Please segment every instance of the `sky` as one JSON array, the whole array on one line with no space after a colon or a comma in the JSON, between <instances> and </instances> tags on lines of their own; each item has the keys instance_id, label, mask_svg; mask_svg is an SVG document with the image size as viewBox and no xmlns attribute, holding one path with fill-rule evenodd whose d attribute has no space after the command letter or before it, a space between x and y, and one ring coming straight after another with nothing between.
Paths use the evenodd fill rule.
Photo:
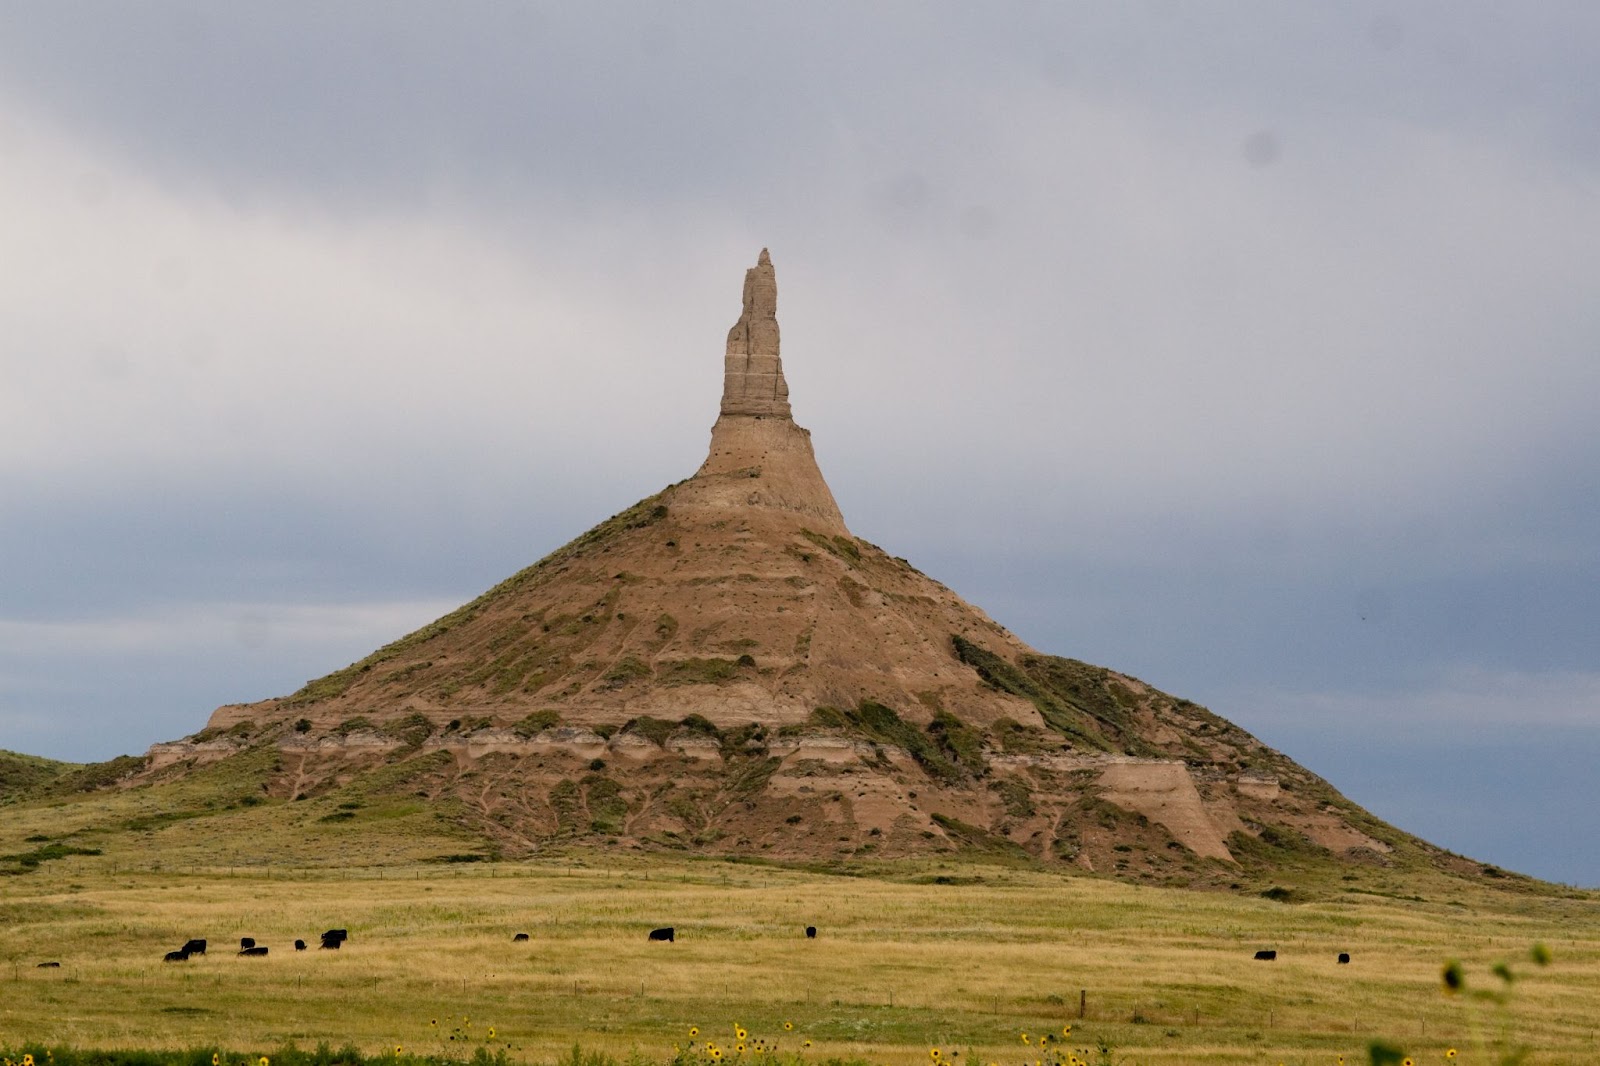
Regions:
<instances>
[{"instance_id":1,"label":"sky","mask_svg":"<svg viewBox=\"0 0 1600 1066\"><path fill-rule=\"evenodd\" d=\"M693 472L704 457L744 269L772 249L790 396L852 530L940 579L1040 650L1109 666L1212 708L1323 776L1384 819L1472 858L1573 885L1600 886L1600 431L1592 414L1600 381L1600 8L1588 2L1094 3L529 4L96 2L21 0L0 11L0 747L83 762L193 733L217 704L282 695L453 608L616 511Z\"/></svg>"}]
</instances>

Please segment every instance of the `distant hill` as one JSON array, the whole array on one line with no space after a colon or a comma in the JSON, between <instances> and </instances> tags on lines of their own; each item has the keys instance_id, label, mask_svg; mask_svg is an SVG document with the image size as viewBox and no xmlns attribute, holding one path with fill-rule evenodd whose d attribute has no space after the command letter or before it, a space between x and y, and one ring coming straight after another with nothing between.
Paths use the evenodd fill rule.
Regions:
<instances>
[{"instance_id":1,"label":"distant hill","mask_svg":"<svg viewBox=\"0 0 1600 1066\"><path fill-rule=\"evenodd\" d=\"M62 762L24 754L0 750L0 804L12 799L36 796L53 782L65 775L81 768L81 764Z\"/></svg>"}]
</instances>

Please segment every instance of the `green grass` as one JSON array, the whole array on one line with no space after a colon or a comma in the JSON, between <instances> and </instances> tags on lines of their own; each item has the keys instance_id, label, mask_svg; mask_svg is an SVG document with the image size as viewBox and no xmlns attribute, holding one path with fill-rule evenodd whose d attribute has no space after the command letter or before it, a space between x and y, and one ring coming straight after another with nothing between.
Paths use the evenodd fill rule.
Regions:
<instances>
[{"instance_id":1,"label":"green grass","mask_svg":"<svg viewBox=\"0 0 1600 1066\"><path fill-rule=\"evenodd\" d=\"M46 785L68 773L82 769L82 765L57 761L8 751L0 750L0 805L13 798L20 798L35 794Z\"/></svg>"},{"instance_id":2,"label":"green grass","mask_svg":"<svg viewBox=\"0 0 1600 1066\"><path fill-rule=\"evenodd\" d=\"M998 863L923 862L882 866L848 878L779 866L582 851L524 864L446 862L313 870L284 865L150 870L125 855L70 856L0 884L0 1047L270 1050L352 1045L364 1052L464 1058L480 1047L504 1048L512 1061L554 1062L574 1044L625 1061L668 1063L693 1024L733 1046L727 1031L738 1022L762 1037L815 1042L804 1061L836 1057L907 1066L937 1046L1005 1066L1032 1066L1018 1036L1071 1025L1085 1048L1104 1040L1123 1064L1363 1062L1367 1040L1381 1037L1432 1063L1449 1047L1493 1050L1524 1041L1539 1051L1531 1062L1592 1062L1595 1000L1600 994L1600 929L1594 897L1534 898L1476 888L1454 901L1422 903L1361 895L1307 904L1129 886ZM337 925L353 935L341 952L291 952L288 943ZM159 958L191 935L211 939L212 954L176 965ZM1470 993L1502 989L1491 968L1505 959L1520 978L1505 1005ZM1469 991L1452 997L1441 990L1441 966L1460 958ZM231 951L242 934L272 947L267 959L238 959ZM1554 960L1542 969L1526 961L1530 943L1548 941ZM645 930L675 925L676 944L649 944ZM1251 961L1262 946L1278 949L1277 963ZM448 1038L467 1018L471 1040ZM1336 951L1352 952L1352 965L1335 965Z\"/></svg>"}]
</instances>

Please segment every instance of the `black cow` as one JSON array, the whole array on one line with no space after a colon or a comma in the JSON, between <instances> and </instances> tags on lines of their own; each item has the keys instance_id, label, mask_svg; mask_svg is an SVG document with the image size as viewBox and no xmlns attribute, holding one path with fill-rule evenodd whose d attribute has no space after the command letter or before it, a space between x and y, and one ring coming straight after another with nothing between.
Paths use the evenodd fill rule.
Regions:
<instances>
[{"instance_id":1,"label":"black cow","mask_svg":"<svg viewBox=\"0 0 1600 1066\"><path fill-rule=\"evenodd\" d=\"M180 950L190 955L202 955L206 954L207 941L204 939L189 939Z\"/></svg>"},{"instance_id":2,"label":"black cow","mask_svg":"<svg viewBox=\"0 0 1600 1066\"><path fill-rule=\"evenodd\" d=\"M805 929L805 936L809 939L815 939L817 934L816 926L807 926Z\"/></svg>"},{"instance_id":3,"label":"black cow","mask_svg":"<svg viewBox=\"0 0 1600 1066\"><path fill-rule=\"evenodd\" d=\"M528 933L516 933L513 938L513 942L523 942L531 940Z\"/></svg>"},{"instance_id":4,"label":"black cow","mask_svg":"<svg viewBox=\"0 0 1600 1066\"><path fill-rule=\"evenodd\" d=\"M241 951L254 947L256 943L255 939L250 937L242 937L240 940L240 945Z\"/></svg>"},{"instance_id":5,"label":"black cow","mask_svg":"<svg viewBox=\"0 0 1600 1066\"><path fill-rule=\"evenodd\" d=\"M250 946L242 949L238 954L242 956L263 957L268 955L269 949L265 946Z\"/></svg>"},{"instance_id":6,"label":"black cow","mask_svg":"<svg viewBox=\"0 0 1600 1066\"><path fill-rule=\"evenodd\" d=\"M294 942L294 950L299 951L307 950L307 945L303 939L296 939Z\"/></svg>"},{"instance_id":7,"label":"black cow","mask_svg":"<svg viewBox=\"0 0 1600 1066\"><path fill-rule=\"evenodd\" d=\"M1340 952L1337 957L1337 964L1346 964L1350 963L1350 955L1347 953Z\"/></svg>"},{"instance_id":8,"label":"black cow","mask_svg":"<svg viewBox=\"0 0 1600 1066\"><path fill-rule=\"evenodd\" d=\"M1276 950L1259 950L1254 954L1254 959L1258 961L1274 961L1277 956Z\"/></svg>"},{"instance_id":9,"label":"black cow","mask_svg":"<svg viewBox=\"0 0 1600 1066\"><path fill-rule=\"evenodd\" d=\"M61 964L59 961L46 961L37 964L36 968L60 968Z\"/></svg>"},{"instance_id":10,"label":"black cow","mask_svg":"<svg viewBox=\"0 0 1600 1066\"><path fill-rule=\"evenodd\" d=\"M348 931L341 929L334 929L323 932L320 942L320 949L338 950L348 938Z\"/></svg>"},{"instance_id":11,"label":"black cow","mask_svg":"<svg viewBox=\"0 0 1600 1066\"><path fill-rule=\"evenodd\" d=\"M664 927L655 929L649 932L647 940L656 941L674 942L674 927Z\"/></svg>"},{"instance_id":12,"label":"black cow","mask_svg":"<svg viewBox=\"0 0 1600 1066\"><path fill-rule=\"evenodd\" d=\"M180 962L187 961L189 957L189 952L182 950L168 951L164 956L163 962Z\"/></svg>"}]
</instances>

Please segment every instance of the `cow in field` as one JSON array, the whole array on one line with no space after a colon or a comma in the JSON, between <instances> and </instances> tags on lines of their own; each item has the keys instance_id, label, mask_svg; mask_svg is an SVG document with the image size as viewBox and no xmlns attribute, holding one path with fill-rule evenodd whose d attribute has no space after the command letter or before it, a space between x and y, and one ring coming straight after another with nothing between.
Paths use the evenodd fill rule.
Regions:
<instances>
[{"instance_id":1,"label":"cow in field","mask_svg":"<svg viewBox=\"0 0 1600 1066\"><path fill-rule=\"evenodd\" d=\"M651 930L648 935L648 940L653 941L657 941L674 942L675 936L675 932L673 927L664 927Z\"/></svg>"},{"instance_id":2,"label":"cow in field","mask_svg":"<svg viewBox=\"0 0 1600 1066\"><path fill-rule=\"evenodd\" d=\"M296 939L294 942L294 950L299 951L307 950L306 942L302 939Z\"/></svg>"},{"instance_id":3,"label":"cow in field","mask_svg":"<svg viewBox=\"0 0 1600 1066\"><path fill-rule=\"evenodd\" d=\"M237 953L242 956L261 957L268 956L269 950L266 946L252 946L241 949L241 951Z\"/></svg>"},{"instance_id":4,"label":"cow in field","mask_svg":"<svg viewBox=\"0 0 1600 1066\"><path fill-rule=\"evenodd\" d=\"M189 953L183 950L168 951L164 956L163 962L182 962L187 961L189 957Z\"/></svg>"},{"instance_id":5,"label":"cow in field","mask_svg":"<svg viewBox=\"0 0 1600 1066\"><path fill-rule=\"evenodd\" d=\"M326 930L320 938L320 949L338 950L348 938L348 932L342 929Z\"/></svg>"},{"instance_id":6,"label":"cow in field","mask_svg":"<svg viewBox=\"0 0 1600 1066\"><path fill-rule=\"evenodd\" d=\"M805 936L809 939L815 939L817 934L816 926L807 926L805 929Z\"/></svg>"},{"instance_id":7,"label":"cow in field","mask_svg":"<svg viewBox=\"0 0 1600 1066\"><path fill-rule=\"evenodd\" d=\"M1337 964L1350 964L1350 954L1342 952L1337 955Z\"/></svg>"},{"instance_id":8,"label":"cow in field","mask_svg":"<svg viewBox=\"0 0 1600 1066\"><path fill-rule=\"evenodd\" d=\"M207 941L204 939L188 939L180 950L189 955L202 955L206 954Z\"/></svg>"},{"instance_id":9,"label":"cow in field","mask_svg":"<svg viewBox=\"0 0 1600 1066\"><path fill-rule=\"evenodd\" d=\"M38 963L36 967L41 969L50 968L60 968L61 964L59 961L47 961Z\"/></svg>"},{"instance_id":10,"label":"cow in field","mask_svg":"<svg viewBox=\"0 0 1600 1066\"><path fill-rule=\"evenodd\" d=\"M1258 961L1275 961L1277 954L1276 950L1267 949L1259 950L1254 954L1254 959Z\"/></svg>"},{"instance_id":11,"label":"cow in field","mask_svg":"<svg viewBox=\"0 0 1600 1066\"><path fill-rule=\"evenodd\" d=\"M513 942L524 942L530 940L529 934L519 932L514 935Z\"/></svg>"},{"instance_id":12,"label":"cow in field","mask_svg":"<svg viewBox=\"0 0 1600 1066\"><path fill-rule=\"evenodd\" d=\"M241 952L255 946L256 942L254 938L250 937L242 937L240 940L240 946Z\"/></svg>"}]
</instances>

